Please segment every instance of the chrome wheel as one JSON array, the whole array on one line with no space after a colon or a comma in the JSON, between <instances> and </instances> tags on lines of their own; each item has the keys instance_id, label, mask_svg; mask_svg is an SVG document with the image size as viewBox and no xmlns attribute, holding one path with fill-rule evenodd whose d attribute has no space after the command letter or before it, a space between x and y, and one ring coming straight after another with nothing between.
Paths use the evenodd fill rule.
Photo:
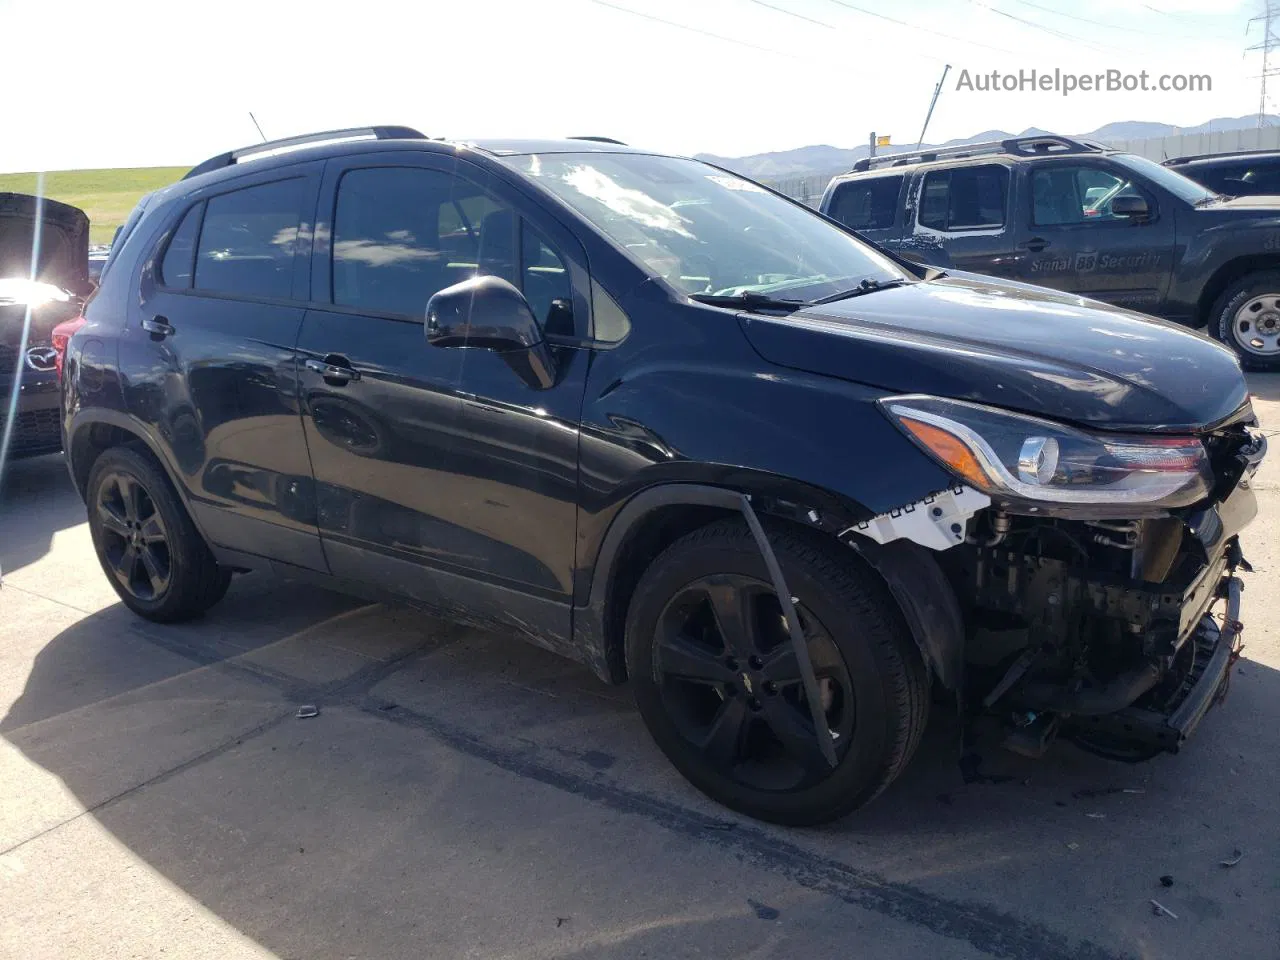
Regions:
<instances>
[{"instance_id":1,"label":"chrome wheel","mask_svg":"<svg viewBox=\"0 0 1280 960\"><path fill-rule=\"evenodd\" d=\"M665 708L681 738L694 747L708 766L744 786L764 791L795 791L828 779L833 770L823 757L780 604L769 585L748 576L723 574L705 577L689 584L669 601L660 617L653 647L654 673ZM820 689L825 723L835 742L837 759L846 753L853 734L855 712L851 679L835 640L810 611L800 604L797 608Z\"/></svg>"},{"instance_id":2,"label":"chrome wheel","mask_svg":"<svg viewBox=\"0 0 1280 960\"><path fill-rule=\"evenodd\" d=\"M172 561L166 528L155 503L147 491L137 479L124 473L115 472L105 476L99 486L95 514L101 533L101 547L106 566L125 590L140 600L155 601L168 589L172 570Z\"/></svg>"},{"instance_id":3,"label":"chrome wheel","mask_svg":"<svg viewBox=\"0 0 1280 960\"><path fill-rule=\"evenodd\" d=\"M1234 342L1243 351L1258 356L1271 357L1280 356L1280 294L1266 294L1251 298L1238 309L1231 323L1231 331Z\"/></svg>"}]
</instances>

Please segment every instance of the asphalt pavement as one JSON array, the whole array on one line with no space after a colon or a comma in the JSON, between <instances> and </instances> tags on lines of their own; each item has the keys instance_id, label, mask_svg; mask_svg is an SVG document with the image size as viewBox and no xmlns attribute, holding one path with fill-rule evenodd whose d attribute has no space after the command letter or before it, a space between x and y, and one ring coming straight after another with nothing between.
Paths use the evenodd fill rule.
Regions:
<instances>
[{"instance_id":1,"label":"asphalt pavement","mask_svg":"<svg viewBox=\"0 0 1280 960\"><path fill-rule=\"evenodd\" d=\"M517 641L257 574L237 578L225 600L198 623L163 627L136 619L115 598L93 556L83 510L58 456L13 464L0 496L0 958L468 958L796 957L957 958L1280 957L1280 500L1280 439L1256 483L1263 513L1242 539L1256 571L1245 579L1245 646L1226 704L1212 711L1183 753L1134 766L1108 762L1061 743L1040 762L985 748L982 781L965 783L958 770L954 715L937 709L918 755L902 778L866 810L825 829L793 830L751 822L709 802L676 775L649 740L624 688L606 688L584 669ZM1280 438L1280 375L1251 380L1264 429ZM298 706L315 705L319 715L300 720Z\"/></svg>"}]
</instances>

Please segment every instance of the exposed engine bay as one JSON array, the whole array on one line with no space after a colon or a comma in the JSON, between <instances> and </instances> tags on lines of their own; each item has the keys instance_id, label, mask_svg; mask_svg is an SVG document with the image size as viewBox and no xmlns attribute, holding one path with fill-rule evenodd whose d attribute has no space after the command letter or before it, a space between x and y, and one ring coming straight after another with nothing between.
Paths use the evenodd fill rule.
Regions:
<instances>
[{"instance_id":1,"label":"exposed engine bay","mask_svg":"<svg viewBox=\"0 0 1280 960\"><path fill-rule=\"evenodd\" d=\"M1235 572L1248 570L1237 535L1258 511L1250 481L1265 453L1267 439L1256 429L1240 421L1202 438L1212 476L1207 495L1191 506L1148 513L1140 519L1117 519L1112 509L1090 518L1087 509L1059 510L996 502L968 487L958 487L850 529L881 543L903 537L933 549L961 604L965 626L964 698L968 713L987 712L1002 718L1007 728L1006 747L1036 757L1061 733L1089 750L1118 760L1142 760L1164 751L1176 752L1207 711L1224 697L1240 642L1239 604L1242 585Z\"/></svg>"}]
</instances>

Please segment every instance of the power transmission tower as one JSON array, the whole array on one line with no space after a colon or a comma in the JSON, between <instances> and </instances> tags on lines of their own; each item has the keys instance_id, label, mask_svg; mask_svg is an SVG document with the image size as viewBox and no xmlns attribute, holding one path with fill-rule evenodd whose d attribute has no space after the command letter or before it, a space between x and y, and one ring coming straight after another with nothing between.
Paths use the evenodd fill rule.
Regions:
<instances>
[{"instance_id":1,"label":"power transmission tower","mask_svg":"<svg viewBox=\"0 0 1280 960\"><path fill-rule=\"evenodd\" d=\"M1264 0L1265 15L1249 19L1247 30L1256 22L1262 22L1262 39L1259 44L1246 48L1246 52L1258 50L1262 55L1262 69L1260 75L1260 98L1257 125L1259 129L1267 125L1267 83L1269 77L1280 74L1280 69L1271 69L1270 64L1270 54L1273 49L1280 47L1280 39L1274 31L1273 26L1280 18L1280 5L1273 0Z\"/></svg>"}]
</instances>

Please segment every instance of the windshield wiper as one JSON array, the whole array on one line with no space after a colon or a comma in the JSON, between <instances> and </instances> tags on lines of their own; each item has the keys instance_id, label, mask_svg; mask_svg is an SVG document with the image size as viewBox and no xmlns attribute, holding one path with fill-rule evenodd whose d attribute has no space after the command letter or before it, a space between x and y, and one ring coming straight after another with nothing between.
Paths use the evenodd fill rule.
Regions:
<instances>
[{"instance_id":1,"label":"windshield wiper","mask_svg":"<svg viewBox=\"0 0 1280 960\"><path fill-rule=\"evenodd\" d=\"M806 301L790 299L781 299L754 291L744 291L738 294L729 295L709 294L690 294L689 298L700 303L716 306L751 310L756 309L794 311L808 305Z\"/></svg>"},{"instance_id":2,"label":"windshield wiper","mask_svg":"<svg viewBox=\"0 0 1280 960\"><path fill-rule=\"evenodd\" d=\"M865 278L854 288L812 301L812 305L819 305L863 295L869 293L901 286L911 282L904 278L897 278L883 281L872 278Z\"/></svg>"},{"instance_id":3,"label":"windshield wiper","mask_svg":"<svg viewBox=\"0 0 1280 960\"><path fill-rule=\"evenodd\" d=\"M1194 206L1199 207L1221 201L1228 201L1235 198L1231 196L1223 194L1219 194L1202 198L1194 203Z\"/></svg>"}]
</instances>

